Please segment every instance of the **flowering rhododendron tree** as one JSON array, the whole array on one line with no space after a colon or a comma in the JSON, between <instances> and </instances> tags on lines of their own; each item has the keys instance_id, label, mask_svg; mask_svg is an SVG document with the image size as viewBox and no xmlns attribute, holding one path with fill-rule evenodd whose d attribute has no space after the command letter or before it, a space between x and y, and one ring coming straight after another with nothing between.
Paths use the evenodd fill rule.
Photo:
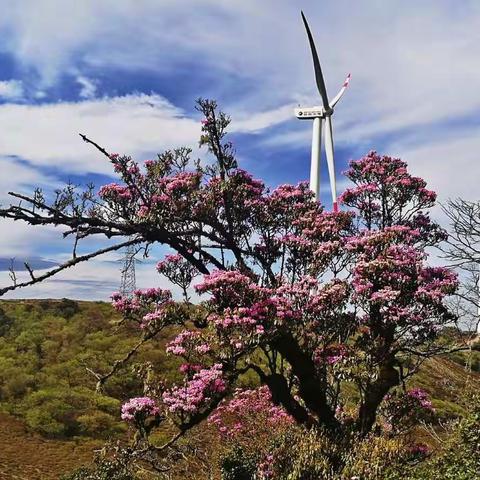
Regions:
<instances>
[{"instance_id":1,"label":"flowering rhododendron tree","mask_svg":"<svg viewBox=\"0 0 480 480\"><path fill-rule=\"evenodd\" d=\"M416 388L401 392L393 392L386 395L383 403L380 412L385 421L383 426L386 432L393 434L397 434L408 430L420 422L420 420L427 420L432 417L435 411L427 393L422 388Z\"/></svg>"},{"instance_id":2,"label":"flowering rhododendron tree","mask_svg":"<svg viewBox=\"0 0 480 480\"><path fill-rule=\"evenodd\" d=\"M437 343L440 328L453 320L443 300L457 288L457 277L446 268L428 266L426 248L443 240L446 234L428 217L428 209L434 205L435 193L426 189L425 181L410 174L404 161L372 152L351 163L345 174L353 185L342 194L343 211L331 213L315 200L306 183L269 188L236 165L233 145L225 139L229 118L216 110L215 102L200 100L198 106L203 115L201 145L207 146L215 161L206 166L190 161L190 149L171 150L141 164L126 156L111 154L83 135L84 139L109 158L120 181L80 194L69 186L48 203L38 191L33 197L15 194L23 202L0 211L0 215L36 225L65 225L65 236L75 236L75 246L88 236L103 235L111 239L125 237L129 240L90 254L74 255L71 261L50 272L3 290L31 284L76 263L131 243L143 246L146 252L157 242L176 252L158 264L158 270L189 295L189 283L199 274L202 278L193 285L202 301L195 310L175 304L168 292L157 288L135 292L133 297L112 296L114 307L148 339L171 325L181 325L185 328L167 347L167 352L180 359L183 382L150 387L155 403L155 415L177 428L174 440L193 427L219 409L226 413L225 398L232 396L239 401L247 401L235 387L244 374L255 374L263 393L275 407L273 421L284 422L285 418L309 428L316 427L334 436L348 427L364 437L372 430L380 407L391 390L403 384L423 360L442 350ZM346 401L346 384L358 400L353 418L345 423L342 408Z\"/></svg>"}]
</instances>

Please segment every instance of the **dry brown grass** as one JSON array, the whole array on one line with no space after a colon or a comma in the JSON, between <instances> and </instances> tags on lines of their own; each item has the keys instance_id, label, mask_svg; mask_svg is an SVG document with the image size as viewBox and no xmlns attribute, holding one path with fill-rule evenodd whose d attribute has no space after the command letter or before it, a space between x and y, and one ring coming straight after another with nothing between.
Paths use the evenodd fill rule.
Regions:
<instances>
[{"instance_id":1,"label":"dry brown grass","mask_svg":"<svg viewBox=\"0 0 480 480\"><path fill-rule=\"evenodd\" d=\"M94 449L101 445L97 442L89 441L71 441L46 439L37 434L32 433L27 430L22 422L8 415L0 413L0 480L57 480L59 476L73 470L81 465L91 461Z\"/></svg>"}]
</instances>

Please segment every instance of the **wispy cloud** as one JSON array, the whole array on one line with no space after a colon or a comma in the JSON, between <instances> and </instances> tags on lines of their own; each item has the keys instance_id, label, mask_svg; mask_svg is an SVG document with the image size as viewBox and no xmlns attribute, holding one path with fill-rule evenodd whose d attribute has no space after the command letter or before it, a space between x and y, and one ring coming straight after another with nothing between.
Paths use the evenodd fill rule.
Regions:
<instances>
[{"instance_id":1,"label":"wispy cloud","mask_svg":"<svg viewBox=\"0 0 480 480\"><path fill-rule=\"evenodd\" d=\"M78 75L76 78L77 83L82 87L80 88L79 95L81 98L88 99L95 97L97 89L97 82L82 75Z\"/></svg>"},{"instance_id":2,"label":"wispy cloud","mask_svg":"<svg viewBox=\"0 0 480 480\"><path fill-rule=\"evenodd\" d=\"M164 149L182 145L195 143L200 132L200 125L198 121L184 117L181 111L159 95L132 94L120 97L95 99L76 102L48 103L37 105L24 105L10 104L0 105L0 128L2 139L0 146L0 156L16 155L27 160L36 167L53 167L63 173L111 173L111 167L106 159L88 145L83 143L77 133L84 133L93 138L112 152L142 156L148 153L160 152Z\"/></svg>"},{"instance_id":3,"label":"wispy cloud","mask_svg":"<svg viewBox=\"0 0 480 480\"><path fill-rule=\"evenodd\" d=\"M121 276L121 252L109 256L119 261L115 262L96 259L84 264L79 264L73 269L68 269L58 274L54 278L23 289L15 290L6 294L4 298L52 298L65 297L82 300L107 300L111 294L119 289ZM153 285L172 289L174 297L180 299L181 295L180 289L169 284L168 280L158 274L151 264L138 263L136 270L137 288L147 288ZM11 283L7 272L0 269L0 287ZM27 273L18 270L18 282L29 278Z\"/></svg>"},{"instance_id":4,"label":"wispy cloud","mask_svg":"<svg viewBox=\"0 0 480 480\"><path fill-rule=\"evenodd\" d=\"M18 80L4 80L0 82L0 100L12 101L16 101L22 99L24 94L24 91L22 82Z\"/></svg>"},{"instance_id":5,"label":"wispy cloud","mask_svg":"<svg viewBox=\"0 0 480 480\"><path fill-rule=\"evenodd\" d=\"M0 257L0 271L8 271L13 268L13 270L18 271L27 271L25 263L33 270L44 270L58 265L58 263L53 261L41 258L35 257L30 257L16 258L18 257L6 258Z\"/></svg>"}]
</instances>

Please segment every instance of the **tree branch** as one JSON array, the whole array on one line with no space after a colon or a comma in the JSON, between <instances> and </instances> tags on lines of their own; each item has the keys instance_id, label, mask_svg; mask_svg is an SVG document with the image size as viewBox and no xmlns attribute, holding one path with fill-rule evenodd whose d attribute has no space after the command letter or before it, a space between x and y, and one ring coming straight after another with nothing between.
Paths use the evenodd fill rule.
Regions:
<instances>
[{"instance_id":1,"label":"tree branch","mask_svg":"<svg viewBox=\"0 0 480 480\"><path fill-rule=\"evenodd\" d=\"M58 273L79 263L86 261L103 254L120 249L127 246L135 244L142 243L143 239L134 239L125 242L101 249L91 253L73 258L57 267L48 271L45 273L36 277L33 276L33 271L29 270L32 279L28 281L20 283L17 282L7 287L0 288L0 296L2 296L9 291L29 286L40 282Z\"/></svg>"}]
</instances>

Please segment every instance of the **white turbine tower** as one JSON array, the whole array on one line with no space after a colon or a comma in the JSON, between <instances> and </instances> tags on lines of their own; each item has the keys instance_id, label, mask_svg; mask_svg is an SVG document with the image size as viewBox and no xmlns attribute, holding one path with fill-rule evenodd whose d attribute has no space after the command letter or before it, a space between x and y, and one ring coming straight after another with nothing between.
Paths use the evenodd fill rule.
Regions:
<instances>
[{"instance_id":1,"label":"white turbine tower","mask_svg":"<svg viewBox=\"0 0 480 480\"><path fill-rule=\"evenodd\" d=\"M480 273L479 276L477 280L477 290L478 296L477 303L478 301L477 308L477 319L476 332L479 337L480 335Z\"/></svg>"},{"instance_id":2,"label":"white turbine tower","mask_svg":"<svg viewBox=\"0 0 480 480\"><path fill-rule=\"evenodd\" d=\"M314 192L316 200L319 200L321 143L321 137L324 121L326 125L325 132L325 148L332 196L333 210L338 211L335 173L333 137L332 116L335 106L343 95L348 85L350 78L350 73L347 77L342 87L336 96L329 103L325 84L319 60L313 38L308 23L302 11L301 14L306 30L312 54L317 87L322 99L323 106L295 109L295 114L297 118L304 120L313 120L313 128L311 158L310 183L310 189Z\"/></svg>"}]
</instances>

